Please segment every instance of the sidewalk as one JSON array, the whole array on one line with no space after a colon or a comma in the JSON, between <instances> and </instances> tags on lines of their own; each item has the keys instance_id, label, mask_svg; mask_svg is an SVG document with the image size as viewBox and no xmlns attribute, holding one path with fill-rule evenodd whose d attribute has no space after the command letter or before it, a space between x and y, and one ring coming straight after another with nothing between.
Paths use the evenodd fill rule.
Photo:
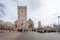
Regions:
<instances>
[{"instance_id":1,"label":"sidewalk","mask_svg":"<svg viewBox=\"0 0 60 40\"><path fill-rule=\"evenodd\" d=\"M21 33L19 32L20 33L16 32L12 32L8 35L0 38L0 40L15 40L15 38L19 36Z\"/></svg>"}]
</instances>

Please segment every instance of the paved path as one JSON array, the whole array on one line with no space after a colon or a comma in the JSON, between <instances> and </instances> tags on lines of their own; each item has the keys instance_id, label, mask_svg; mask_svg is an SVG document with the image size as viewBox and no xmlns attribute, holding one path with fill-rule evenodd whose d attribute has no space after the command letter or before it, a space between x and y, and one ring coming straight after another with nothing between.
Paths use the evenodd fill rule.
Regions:
<instances>
[{"instance_id":1,"label":"paved path","mask_svg":"<svg viewBox=\"0 0 60 40\"><path fill-rule=\"evenodd\" d=\"M12 32L0 32L0 37L3 37L8 35Z\"/></svg>"},{"instance_id":2,"label":"paved path","mask_svg":"<svg viewBox=\"0 0 60 40\"><path fill-rule=\"evenodd\" d=\"M60 35L57 34L59 33L43 33L31 32L26 32L28 33L23 33L16 38L16 40L60 40Z\"/></svg>"},{"instance_id":3,"label":"paved path","mask_svg":"<svg viewBox=\"0 0 60 40\"><path fill-rule=\"evenodd\" d=\"M0 33L0 40L15 40L15 38L19 36L21 33L15 32L8 32L4 33Z\"/></svg>"}]
</instances>

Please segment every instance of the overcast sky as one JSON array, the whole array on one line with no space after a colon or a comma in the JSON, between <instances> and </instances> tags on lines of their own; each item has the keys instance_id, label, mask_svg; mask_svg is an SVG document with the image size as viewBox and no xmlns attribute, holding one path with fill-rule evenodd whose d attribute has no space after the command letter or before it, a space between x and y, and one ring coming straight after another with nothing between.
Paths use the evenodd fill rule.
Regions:
<instances>
[{"instance_id":1,"label":"overcast sky","mask_svg":"<svg viewBox=\"0 0 60 40\"><path fill-rule=\"evenodd\" d=\"M60 0L1 0L1 2L5 4L6 10L5 9L6 17L5 15L3 20L5 21L12 22L14 22L16 20L18 15L16 14L18 14L17 9L17 4L21 6L23 5L26 6L27 4L27 17L28 19L31 18L34 22L36 28L38 25L38 21L41 21L42 25L46 25L44 26L49 25L50 25L54 23L58 24L57 23L57 16L59 16L60 14Z\"/></svg>"}]
</instances>

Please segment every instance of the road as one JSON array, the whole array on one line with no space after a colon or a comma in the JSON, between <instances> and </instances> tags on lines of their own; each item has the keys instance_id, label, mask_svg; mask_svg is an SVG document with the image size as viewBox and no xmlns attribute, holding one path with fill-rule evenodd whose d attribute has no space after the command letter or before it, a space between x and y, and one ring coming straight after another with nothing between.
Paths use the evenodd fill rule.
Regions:
<instances>
[{"instance_id":1,"label":"road","mask_svg":"<svg viewBox=\"0 0 60 40\"><path fill-rule=\"evenodd\" d=\"M60 40L60 35L57 34L59 33L43 33L31 32L25 32L27 33L23 33L16 38L16 40Z\"/></svg>"}]
</instances>

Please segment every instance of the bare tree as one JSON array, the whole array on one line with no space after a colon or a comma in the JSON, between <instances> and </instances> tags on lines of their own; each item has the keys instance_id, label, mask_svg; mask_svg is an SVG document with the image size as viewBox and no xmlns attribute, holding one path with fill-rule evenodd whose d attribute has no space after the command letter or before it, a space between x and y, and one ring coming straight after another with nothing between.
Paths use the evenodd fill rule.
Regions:
<instances>
[{"instance_id":1,"label":"bare tree","mask_svg":"<svg viewBox=\"0 0 60 40\"><path fill-rule=\"evenodd\" d=\"M0 3L0 17L4 17L1 15L5 15L4 11L5 7L3 3Z\"/></svg>"}]
</instances>

